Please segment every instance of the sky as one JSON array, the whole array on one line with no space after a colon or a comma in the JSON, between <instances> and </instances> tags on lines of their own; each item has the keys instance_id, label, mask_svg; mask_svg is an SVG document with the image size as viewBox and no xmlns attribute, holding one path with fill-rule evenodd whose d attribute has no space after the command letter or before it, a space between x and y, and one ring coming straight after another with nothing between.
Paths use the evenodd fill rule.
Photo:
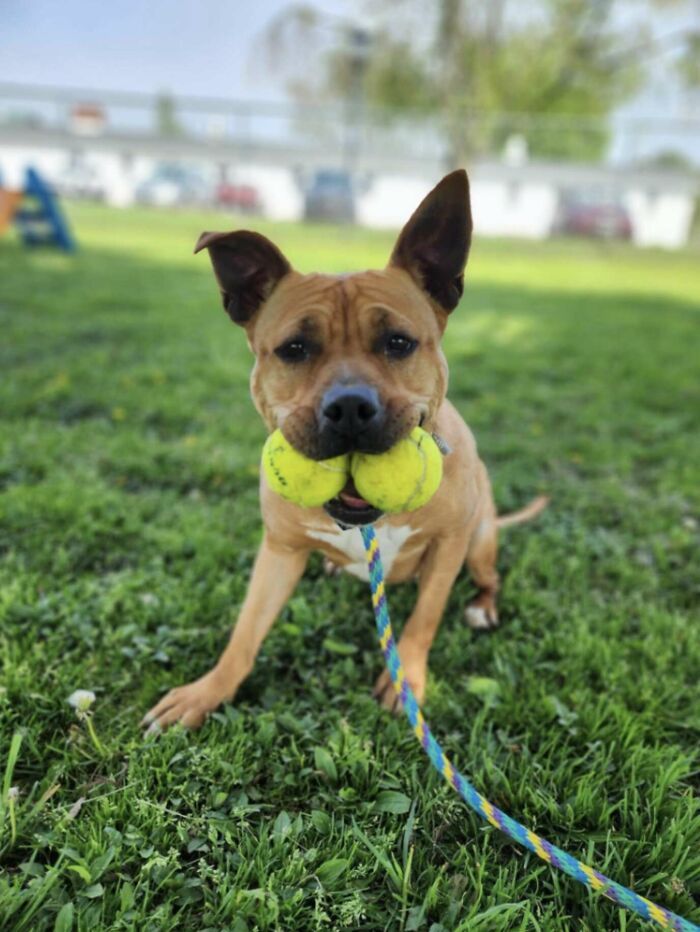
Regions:
<instances>
[{"instance_id":1,"label":"sky","mask_svg":"<svg viewBox=\"0 0 700 932\"><path fill-rule=\"evenodd\" d=\"M150 92L168 90L180 94L267 99L278 99L284 94L279 82L268 78L253 62L254 39L291 0L117 0L108 4L95 0L0 0L0 81ZM341 13L345 5L337 0L313 0L316 7Z\"/></svg>"},{"instance_id":2,"label":"sky","mask_svg":"<svg viewBox=\"0 0 700 932\"><path fill-rule=\"evenodd\" d=\"M271 20L295 0L118 0L109 4L95 0L0 0L0 81L154 92L166 90L182 94L268 99L284 95L279 81L254 65L254 42ZM664 78L662 60L653 79L633 108L651 114L684 105L675 87ZM312 0L312 6L340 16L349 11L368 10L366 5L343 0ZM678 17L671 10L657 16L656 30L662 33L674 28ZM699 23L700 19L700 0L692 0Z\"/></svg>"}]
</instances>

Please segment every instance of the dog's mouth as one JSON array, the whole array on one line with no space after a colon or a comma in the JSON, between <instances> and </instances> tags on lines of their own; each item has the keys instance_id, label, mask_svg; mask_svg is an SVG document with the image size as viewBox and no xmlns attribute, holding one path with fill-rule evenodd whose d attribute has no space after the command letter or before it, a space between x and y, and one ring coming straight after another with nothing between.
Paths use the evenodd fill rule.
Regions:
<instances>
[{"instance_id":1,"label":"dog's mouth","mask_svg":"<svg viewBox=\"0 0 700 932\"><path fill-rule=\"evenodd\" d=\"M349 479L345 486L338 495L323 506L325 510L333 520L344 526L360 526L370 524L376 521L382 516L383 512L376 508L361 497L351 479Z\"/></svg>"}]
</instances>

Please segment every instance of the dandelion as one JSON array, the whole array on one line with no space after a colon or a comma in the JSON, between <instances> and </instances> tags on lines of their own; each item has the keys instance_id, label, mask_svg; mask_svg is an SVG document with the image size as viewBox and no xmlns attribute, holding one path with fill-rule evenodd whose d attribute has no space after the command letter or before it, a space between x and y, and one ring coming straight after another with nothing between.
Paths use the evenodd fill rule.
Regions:
<instances>
[{"instance_id":1,"label":"dandelion","mask_svg":"<svg viewBox=\"0 0 700 932\"><path fill-rule=\"evenodd\" d=\"M94 746L100 756L105 756L105 750L96 733L92 719L91 708L96 698L95 693L89 690L77 689L68 697L67 702L75 709L78 720L85 723Z\"/></svg>"},{"instance_id":2,"label":"dandelion","mask_svg":"<svg viewBox=\"0 0 700 932\"><path fill-rule=\"evenodd\" d=\"M86 713L94 703L96 699L95 693L89 690L79 689L73 692L67 699L68 704L77 710L78 713Z\"/></svg>"}]
</instances>

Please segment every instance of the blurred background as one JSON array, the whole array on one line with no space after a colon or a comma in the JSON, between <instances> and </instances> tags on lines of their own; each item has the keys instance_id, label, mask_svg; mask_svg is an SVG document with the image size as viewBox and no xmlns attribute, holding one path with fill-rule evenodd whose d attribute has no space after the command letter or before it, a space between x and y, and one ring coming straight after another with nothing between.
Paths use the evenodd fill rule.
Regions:
<instances>
[{"instance_id":1,"label":"blurred background","mask_svg":"<svg viewBox=\"0 0 700 932\"><path fill-rule=\"evenodd\" d=\"M216 1L158 0L147 5L131 0L105 7L80 0L3 0L0 37L0 185L19 190L30 164L65 198L98 201L123 209L136 203L161 208L197 206L282 220L323 220L380 228L398 228L409 209L446 170L465 165L470 170L477 234L537 239L565 235L626 239L637 245L679 249L693 242L700 173L700 3L696 0L493 0L485 4L470 0L345 2L328 0L310 6L270 0L249 4Z\"/></svg>"}]
</instances>

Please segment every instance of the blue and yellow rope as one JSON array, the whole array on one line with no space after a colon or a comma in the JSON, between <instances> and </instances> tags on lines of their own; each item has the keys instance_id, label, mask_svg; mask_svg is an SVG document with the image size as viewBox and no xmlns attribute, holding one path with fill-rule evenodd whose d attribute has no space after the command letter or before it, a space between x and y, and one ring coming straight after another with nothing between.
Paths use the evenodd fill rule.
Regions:
<instances>
[{"instance_id":1,"label":"blue and yellow rope","mask_svg":"<svg viewBox=\"0 0 700 932\"><path fill-rule=\"evenodd\" d=\"M532 851L539 857L595 891L599 892L620 906L633 911L664 928L686 932L700 932L700 927L622 886L526 828L488 801L472 785L452 764L430 730L406 678L396 646L391 626L384 587L384 575L378 543L372 525L361 528L368 566L372 601L380 643L393 684L414 732L434 766L477 814L502 831L510 838Z\"/></svg>"}]
</instances>

